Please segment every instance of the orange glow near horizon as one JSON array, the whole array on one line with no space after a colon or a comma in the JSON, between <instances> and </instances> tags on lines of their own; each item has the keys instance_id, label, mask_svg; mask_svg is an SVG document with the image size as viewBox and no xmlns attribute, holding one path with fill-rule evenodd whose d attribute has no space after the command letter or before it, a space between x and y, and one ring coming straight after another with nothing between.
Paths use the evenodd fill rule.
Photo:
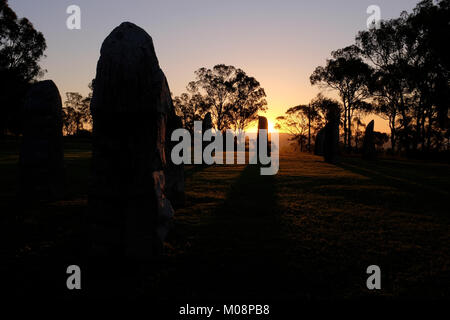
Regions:
<instances>
[{"instance_id":1,"label":"orange glow near horizon","mask_svg":"<svg viewBox=\"0 0 450 320\"><path fill-rule=\"evenodd\" d=\"M267 118L268 122L268 132L278 132L280 131L274 128L275 124L274 120L273 120L265 115L263 115ZM254 121L245 131L250 133L251 132L257 132L258 126L258 121Z\"/></svg>"},{"instance_id":2,"label":"orange glow near horizon","mask_svg":"<svg viewBox=\"0 0 450 320\"><path fill-rule=\"evenodd\" d=\"M66 92L78 92L85 96L89 93L88 83L96 76L96 68L101 46L106 36L123 21L131 21L147 31L153 40L160 67L164 72L174 97L186 91L186 85L195 78L195 71L202 67L210 68L221 63L243 69L248 75L256 78L267 95L268 111L261 114L269 120L269 131L273 131L277 116L282 116L288 108L301 104L308 104L322 89L311 85L309 77L317 66L323 66L332 51L352 43L357 32L366 28L366 7L360 1L352 0L354 4L336 5L334 1L316 2L287 0L281 7L276 1L259 1L257 6L251 1L210 2L206 1L178 1L176 5L169 1L137 1L131 6L125 1L108 1L107 15L104 10L105 6L93 1L83 1L83 11L90 13L83 16L83 27L76 31L67 29L65 24L54 18L63 12L61 5L56 5L51 0L45 2L10 0L9 4L20 17L27 17L39 31L43 33L47 42L47 49L41 63L47 72L42 80L51 79L56 83L63 98ZM383 1L383 18L397 18L403 10L411 11L419 0ZM363 119L366 124L375 119L375 131L389 132L388 122L375 115L369 115ZM335 91L325 90L323 95L333 98L338 98ZM246 131L257 132L257 122L250 124Z\"/></svg>"}]
</instances>

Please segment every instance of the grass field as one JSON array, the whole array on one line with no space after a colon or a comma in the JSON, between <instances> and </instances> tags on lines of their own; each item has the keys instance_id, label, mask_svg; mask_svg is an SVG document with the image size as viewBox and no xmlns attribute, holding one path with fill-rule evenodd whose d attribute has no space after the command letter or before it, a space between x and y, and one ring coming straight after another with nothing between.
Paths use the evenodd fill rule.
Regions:
<instances>
[{"instance_id":1,"label":"grass field","mask_svg":"<svg viewBox=\"0 0 450 320\"><path fill-rule=\"evenodd\" d=\"M366 162L354 157L343 158L339 165L325 164L321 158L307 154L281 154L280 171L276 176L260 176L258 166L186 166L186 206L177 210L173 229L167 241L164 256L138 272L125 274L129 296L151 295L163 299L207 299L216 300L236 298L287 299L378 297L450 297L450 219L448 205L450 181L450 165L415 161L385 160ZM47 277L66 279L64 265L74 264L85 255L87 236L87 192L91 153L89 143L66 143L67 196L64 200L52 203L26 204L17 202L17 148L14 143L3 144L0 156L0 174L2 178L0 193L0 206L3 234L17 241L18 247L9 241L4 246L5 258L14 256L16 294L25 295L35 291L37 283L45 287L46 294L55 295L52 291L65 286L65 280L53 286ZM373 264L381 266L382 290L369 291L366 287L366 268Z\"/></svg>"}]
</instances>

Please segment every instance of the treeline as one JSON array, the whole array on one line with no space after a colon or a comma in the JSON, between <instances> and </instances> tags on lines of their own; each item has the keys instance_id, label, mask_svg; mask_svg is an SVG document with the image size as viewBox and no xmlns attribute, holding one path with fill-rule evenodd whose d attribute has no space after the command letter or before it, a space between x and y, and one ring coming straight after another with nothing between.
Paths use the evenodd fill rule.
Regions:
<instances>
[{"instance_id":1,"label":"treeline","mask_svg":"<svg viewBox=\"0 0 450 320\"><path fill-rule=\"evenodd\" d=\"M188 84L187 88L187 92L173 98L176 113L181 117L184 128L193 131L194 121L202 120L207 112L211 113L213 125L217 130L222 131L229 129L236 131L242 131L258 118L258 112L267 110L266 93L255 78L247 75L243 70L230 65L218 64L211 69L201 68L195 71L196 79Z\"/></svg>"},{"instance_id":2,"label":"treeline","mask_svg":"<svg viewBox=\"0 0 450 320\"><path fill-rule=\"evenodd\" d=\"M90 136L92 129L92 118L90 110L90 105L92 97L93 87L93 79L88 86L90 90L87 97L83 97L80 93L76 92L67 92L62 111L63 113L63 134L71 136Z\"/></svg>"},{"instance_id":3,"label":"treeline","mask_svg":"<svg viewBox=\"0 0 450 320\"><path fill-rule=\"evenodd\" d=\"M342 116L343 111L342 104L338 101L325 97L321 94L319 94L307 104L295 106L290 108L286 111L284 116L277 117L275 128L291 135L290 141L301 151L305 151L312 152L315 138L317 134L327 123L327 113L331 110L338 110ZM354 148L361 150L365 126L360 117L354 117L353 122L355 130L354 141ZM378 149L382 149L389 138L386 133L378 132L374 132L374 139Z\"/></svg>"},{"instance_id":4,"label":"treeline","mask_svg":"<svg viewBox=\"0 0 450 320\"><path fill-rule=\"evenodd\" d=\"M39 64L41 58L45 57L44 52L47 47L45 39L42 33L36 30L29 20L24 18L19 19L6 0L0 0L0 137L7 135L20 135L22 131L22 109L27 92L32 84L47 72ZM92 95L92 81L89 85L90 92L86 98L75 92L67 92L63 110L63 130L65 135L89 135L92 121L89 108Z\"/></svg>"},{"instance_id":5,"label":"treeline","mask_svg":"<svg viewBox=\"0 0 450 320\"><path fill-rule=\"evenodd\" d=\"M32 82L37 78L43 75L47 71L40 67L39 62L44 55L46 47L46 42L42 33L36 30L28 19L24 18L19 19L15 13L9 6L7 0L0 0L0 137L10 134L17 135L21 133L21 109L27 92Z\"/></svg>"},{"instance_id":6,"label":"treeline","mask_svg":"<svg viewBox=\"0 0 450 320\"><path fill-rule=\"evenodd\" d=\"M347 151L357 149L361 140L362 117L369 114L377 114L388 121L390 130L389 138L392 152L403 152L408 153L422 151L426 152L450 150L450 139L448 109L450 99L449 82L449 69L448 34L450 34L450 0L436 1L426 0L420 2L411 13L403 12L399 18L380 22L379 27L359 32L353 45L332 52L325 65L316 68L310 78L311 84L323 88L336 90L340 98L342 142ZM310 139L312 127L314 133L323 125L317 103L324 99L319 96L306 106L299 106L289 109L284 116L279 118L279 127L289 127L300 144ZM379 146L383 144L388 135L377 134Z\"/></svg>"},{"instance_id":7,"label":"treeline","mask_svg":"<svg viewBox=\"0 0 450 320\"><path fill-rule=\"evenodd\" d=\"M258 118L258 112L267 110L266 93L255 78L247 75L243 70L230 65L218 64L211 69L201 68L195 71L196 78L187 85L187 92L173 98L173 102L176 114L180 117L183 127L193 132L194 128L194 121L202 121L206 113L210 112L214 128L220 131L231 129L238 131L242 131ZM89 135L91 129L92 119L90 112L90 102L92 98L93 80L89 85L90 91L87 98L76 92L67 92L63 108L63 129L65 135L84 136Z\"/></svg>"}]
</instances>

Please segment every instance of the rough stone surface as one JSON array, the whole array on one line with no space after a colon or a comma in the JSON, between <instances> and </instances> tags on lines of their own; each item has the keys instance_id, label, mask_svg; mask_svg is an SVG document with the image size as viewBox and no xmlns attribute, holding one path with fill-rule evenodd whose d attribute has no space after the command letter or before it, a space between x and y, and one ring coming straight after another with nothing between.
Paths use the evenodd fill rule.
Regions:
<instances>
[{"instance_id":1,"label":"rough stone surface","mask_svg":"<svg viewBox=\"0 0 450 320\"><path fill-rule=\"evenodd\" d=\"M61 98L58 89L53 81L48 80L38 82L32 85L26 97L23 112L23 139L21 147L19 164L20 166L20 172L21 192L22 196L28 199L45 200L55 200L62 196L64 188L64 161L62 137L62 107Z\"/></svg>"},{"instance_id":2,"label":"rough stone surface","mask_svg":"<svg viewBox=\"0 0 450 320\"><path fill-rule=\"evenodd\" d=\"M374 120L372 120L367 126L366 128L364 137L363 142L363 158L369 160L374 160L376 157L376 152L374 136Z\"/></svg>"},{"instance_id":3,"label":"rough stone surface","mask_svg":"<svg viewBox=\"0 0 450 320\"><path fill-rule=\"evenodd\" d=\"M139 258L149 258L162 251L162 245L173 211L169 196L185 191L182 168L175 171L170 159L170 133L179 123L175 116L169 88L164 74L160 68L155 52L152 39L143 29L129 22L124 22L112 31L102 44L100 58L98 62L91 107L93 119L93 156L91 182L89 197L89 207L92 230L92 246L94 255L122 255Z\"/></svg>"}]
</instances>

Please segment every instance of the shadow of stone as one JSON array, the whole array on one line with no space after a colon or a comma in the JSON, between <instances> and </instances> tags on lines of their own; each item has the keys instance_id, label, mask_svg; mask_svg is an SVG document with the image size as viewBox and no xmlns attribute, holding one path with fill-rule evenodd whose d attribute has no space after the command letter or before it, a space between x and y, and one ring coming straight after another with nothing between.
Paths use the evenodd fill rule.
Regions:
<instances>
[{"instance_id":1,"label":"shadow of stone","mask_svg":"<svg viewBox=\"0 0 450 320\"><path fill-rule=\"evenodd\" d=\"M195 297L199 299L212 299L216 301L233 299L266 298L278 295L276 287L279 287L282 266L280 265L281 230L279 220L279 213L274 176L261 176L259 165L247 165L230 189L225 200L212 217L200 236L201 240L188 258L189 270L190 278L184 280L183 288L190 288L190 292L184 293L189 297Z\"/></svg>"},{"instance_id":2,"label":"shadow of stone","mask_svg":"<svg viewBox=\"0 0 450 320\"><path fill-rule=\"evenodd\" d=\"M260 165L247 165L236 182L231 186L223 205L223 207L218 209L218 215L224 214L228 215L235 214L242 216L259 216L276 215L277 207L276 189L274 176L270 175L264 176L260 174Z\"/></svg>"},{"instance_id":3,"label":"shadow of stone","mask_svg":"<svg viewBox=\"0 0 450 320\"><path fill-rule=\"evenodd\" d=\"M185 178L187 178L193 176L193 175L202 171L210 167L212 167L215 165L209 165L203 164L201 165L192 165L192 167L188 168L185 169L184 174Z\"/></svg>"},{"instance_id":4,"label":"shadow of stone","mask_svg":"<svg viewBox=\"0 0 450 320\"><path fill-rule=\"evenodd\" d=\"M386 186L397 189L397 190L408 194L407 202L398 203L396 207L400 210L405 210L405 209L424 214L441 213L445 214L448 207L447 201L449 194L445 187L441 188L438 184L431 185L427 180L425 171L422 175L417 174L417 168L397 167L393 165L386 164L379 160L368 162L359 161L359 159L347 158L343 158L340 164L336 165L345 170L361 175L370 179L367 184Z\"/></svg>"}]
</instances>

